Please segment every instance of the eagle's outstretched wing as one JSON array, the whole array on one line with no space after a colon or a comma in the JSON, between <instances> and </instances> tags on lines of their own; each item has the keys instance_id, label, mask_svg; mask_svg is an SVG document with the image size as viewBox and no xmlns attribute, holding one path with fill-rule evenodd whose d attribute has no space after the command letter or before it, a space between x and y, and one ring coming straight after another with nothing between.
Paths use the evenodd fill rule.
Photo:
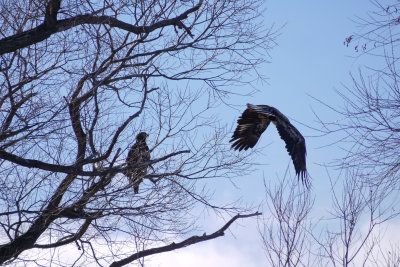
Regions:
<instances>
[{"instance_id":1,"label":"eagle's outstretched wing","mask_svg":"<svg viewBox=\"0 0 400 267\"><path fill-rule=\"evenodd\" d=\"M255 146L259 139L261 135L266 129L270 123L270 119L268 117L258 113L250 109L246 109L241 116L237 121L238 125L230 141L233 142L232 147L235 150L246 150Z\"/></svg>"},{"instance_id":2,"label":"eagle's outstretched wing","mask_svg":"<svg viewBox=\"0 0 400 267\"><path fill-rule=\"evenodd\" d=\"M238 125L230 142L236 141L232 146L232 148L239 151L244 148L247 149L254 146L262 133L268 126L269 122L273 122L276 126L280 136L284 141L286 145L286 148L292 159L295 168L296 174L308 187L308 179L306 167L306 152L305 139L297 129L292 125L287 117L283 115L280 111L273 107L265 105L257 105L247 104L247 108L238 121Z\"/></svg>"}]
</instances>

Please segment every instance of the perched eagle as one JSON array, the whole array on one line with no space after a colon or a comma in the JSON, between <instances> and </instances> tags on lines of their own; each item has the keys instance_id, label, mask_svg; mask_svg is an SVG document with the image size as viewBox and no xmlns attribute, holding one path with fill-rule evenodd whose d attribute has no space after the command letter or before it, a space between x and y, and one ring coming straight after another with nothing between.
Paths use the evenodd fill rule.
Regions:
<instances>
[{"instance_id":1,"label":"perched eagle","mask_svg":"<svg viewBox=\"0 0 400 267\"><path fill-rule=\"evenodd\" d=\"M238 120L238 125L230 141L233 142L232 147L235 150L246 150L255 146L261 135L266 129L271 122L275 124L280 136L286 142L286 148L292 159L295 168L296 174L307 187L308 183L308 180L306 168L306 152L305 139L301 134L290 122L288 118L275 108L267 105L257 105L247 104L247 108Z\"/></svg>"},{"instance_id":2,"label":"perched eagle","mask_svg":"<svg viewBox=\"0 0 400 267\"><path fill-rule=\"evenodd\" d=\"M136 143L130 148L126 162L127 167L131 167L136 164L145 162L150 160L150 152L148 147L146 143L146 139L148 136L148 134L144 132L140 132L136 137ZM143 181L143 177L147 174L147 166L142 166L128 170L124 174L130 179L130 183L134 185L134 192L138 194L139 188L139 184Z\"/></svg>"}]
</instances>

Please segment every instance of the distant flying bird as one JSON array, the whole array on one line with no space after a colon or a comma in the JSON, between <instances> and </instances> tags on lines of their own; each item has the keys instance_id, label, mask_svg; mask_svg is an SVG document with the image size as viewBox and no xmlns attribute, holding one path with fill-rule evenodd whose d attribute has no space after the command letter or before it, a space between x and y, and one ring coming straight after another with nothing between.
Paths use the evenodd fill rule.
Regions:
<instances>
[{"instance_id":1,"label":"distant flying bird","mask_svg":"<svg viewBox=\"0 0 400 267\"><path fill-rule=\"evenodd\" d=\"M287 150L291 157L295 168L296 174L307 187L308 185L308 180L306 166L306 152L305 139L301 134L290 122L288 118L275 108L267 105L257 105L247 104L247 108L238 120L238 125L230 141L233 142L232 147L235 150L246 150L255 146L261 135L267 128L270 122L274 123L278 131L281 138L285 141Z\"/></svg>"},{"instance_id":2,"label":"distant flying bird","mask_svg":"<svg viewBox=\"0 0 400 267\"><path fill-rule=\"evenodd\" d=\"M144 132L140 132L136 137L136 143L130 148L126 162L127 167L131 167L136 164L145 162L150 160L150 151L146 143L146 139L148 136L148 134ZM147 174L147 170L148 166L142 166L128 170L124 174L130 179L130 183L134 185L134 192L137 193L139 192L139 184L143 181L143 177Z\"/></svg>"}]
</instances>

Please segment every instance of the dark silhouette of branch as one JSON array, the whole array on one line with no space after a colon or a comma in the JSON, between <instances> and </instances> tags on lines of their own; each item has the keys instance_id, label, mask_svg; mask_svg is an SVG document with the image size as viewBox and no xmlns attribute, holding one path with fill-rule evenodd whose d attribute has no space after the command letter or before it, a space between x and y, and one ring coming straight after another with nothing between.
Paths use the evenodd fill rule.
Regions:
<instances>
[{"instance_id":1,"label":"dark silhouette of branch","mask_svg":"<svg viewBox=\"0 0 400 267\"><path fill-rule=\"evenodd\" d=\"M3 124L1 128L1 132L3 133L4 132L8 129L12 122L12 121L16 114L19 108L32 97L37 95L36 93L33 93L29 94L19 101L17 103L11 103L13 104L11 108L10 109L9 113ZM13 97L11 94L10 98L12 101L13 102ZM2 136L2 134L0 135L1 136ZM1 140L1 137L0 138Z\"/></svg>"},{"instance_id":2,"label":"dark silhouette of branch","mask_svg":"<svg viewBox=\"0 0 400 267\"><path fill-rule=\"evenodd\" d=\"M115 167L97 171L83 171L75 165L63 165L51 164L36 160L28 159L23 158L0 149L0 158L17 164L25 167L32 168L38 168L44 170L62 173L79 175L84 176L97 176L115 173L121 172L127 170L128 168ZM174 156L185 153L190 153L190 150L184 150L182 151L178 151L159 158L142 163L133 165L129 168L135 168L140 167L144 165L150 165L167 159Z\"/></svg>"},{"instance_id":3,"label":"dark silhouette of branch","mask_svg":"<svg viewBox=\"0 0 400 267\"><path fill-rule=\"evenodd\" d=\"M89 24L101 24L120 29L136 34L149 33L161 28L168 26L177 26L186 30L189 35L193 37L190 29L183 24L182 20L186 19L188 15L198 10L202 4L203 0L200 0L194 7L187 10L178 16L174 18L162 20L148 26L136 26L119 20L113 17L107 16L97 16L89 14L75 16L75 17L59 20L57 20L57 13L60 7L60 0L51 0L47 6L44 23L35 28L0 40L0 55L18 50L18 49L23 48L42 41L48 38L55 33L64 31L80 25Z\"/></svg>"},{"instance_id":4,"label":"dark silhouette of branch","mask_svg":"<svg viewBox=\"0 0 400 267\"><path fill-rule=\"evenodd\" d=\"M193 236L181 242L177 243L172 243L168 245L160 247L148 249L143 251L140 251L122 260L114 262L109 267L116 267L125 265L130 263L140 258L155 254L166 252L181 248L195 244L201 242L217 238L224 235L224 233L230 226L233 222L240 218L245 218L249 217L258 216L262 214L256 211L256 213L241 215L239 214L233 217L222 227L218 230L211 234L207 235L208 234L203 234L203 236Z\"/></svg>"},{"instance_id":5,"label":"dark silhouette of branch","mask_svg":"<svg viewBox=\"0 0 400 267\"><path fill-rule=\"evenodd\" d=\"M83 235L87 230L93 220L94 219L86 219L84 223L81 227L79 231L73 235L66 237L65 237L54 243L50 244L43 245L37 244L33 247L38 248L52 248L62 246L70 243L77 240L83 236Z\"/></svg>"},{"instance_id":6,"label":"dark silhouette of branch","mask_svg":"<svg viewBox=\"0 0 400 267\"><path fill-rule=\"evenodd\" d=\"M55 27L55 26L57 22L57 15L61 5L61 0L50 0L47 6L46 5L45 22L44 24L49 28Z\"/></svg>"}]
</instances>

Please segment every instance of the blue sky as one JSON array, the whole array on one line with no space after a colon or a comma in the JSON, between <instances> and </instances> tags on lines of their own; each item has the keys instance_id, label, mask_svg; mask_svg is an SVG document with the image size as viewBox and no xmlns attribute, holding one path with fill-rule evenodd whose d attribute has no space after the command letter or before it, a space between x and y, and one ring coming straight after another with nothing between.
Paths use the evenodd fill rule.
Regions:
<instances>
[{"instance_id":1,"label":"blue sky","mask_svg":"<svg viewBox=\"0 0 400 267\"><path fill-rule=\"evenodd\" d=\"M319 128L312 110L317 112L325 121L341 119L316 102L312 96L330 105L338 107L342 105L342 101L334 91L342 88L343 84L350 85L350 72L355 73L366 63L373 64L374 62L367 58L358 58L354 49L343 44L345 38L357 31L356 16L363 17L374 8L369 1L352 0L323 1L319 0L297 1L270 0L266 2L265 22L269 25L275 24L276 29L283 26L277 39L277 45L270 53L270 62L259 71L268 78L268 84L263 84L257 93L252 97L240 97L232 99L234 103L243 105L241 110L231 110L226 112L227 120L234 122L245 108L245 103L264 104L274 106L287 116L306 138L307 146L307 168L313 180L313 192L317 198L314 210L326 211L330 205L331 197L329 183L325 168L321 166L330 162L341 155L341 151L334 146L323 147L332 142L331 137L316 137L319 133L309 127ZM259 236L256 221L251 219L237 223L224 237L167 254L155 256L151 261L151 266L195 266L268 266ZM266 146L260 161L266 163L250 176L235 180L239 188L219 189L219 195L224 198L242 197L247 203L258 204L264 198L263 177L267 180L279 177L288 168L293 173L293 165L275 128L271 126L263 135L257 146ZM218 229L224 222L216 220L207 222L207 232ZM330 169L330 174L335 175L334 171Z\"/></svg>"},{"instance_id":2,"label":"blue sky","mask_svg":"<svg viewBox=\"0 0 400 267\"><path fill-rule=\"evenodd\" d=\"M265 20L268 25L275 24L276 29L283 26L277 39L277 46L270 51L270 64L267 64L259 71L268 78L268 84L259 85L259 91L251 97L232 99L237 104L243 105L241 109L227 113L228 120L235 122L245 107L245 103L264 104L274 106L287 116L306 138L307 148L307 166L313 181L313 189L318 197L320 192L324 199L329 188L326 169L320 165L328 164L341 155L341 150L333 146L325 146L335 141L331 136L325 137L311 128L320 128L313 111L327 122L342 119L317 102L313 97L335 107L343 106L342 100L335 91L341 89L345 85L351 85L350 73L356 74L365 63L374 64L368 57L357 58L358 54L350 47L346 47L343 43L346 37L357 31L357 24L353 21L358 16L363 17L374 7L367 1L287 1L269 0L266 5ZM267 129L256 146L265 147L259 162L267 164L246 180L239 180L240 187L239 191L247 198L252 197L256 200L263 197L262 178L273 179L282 175L287 167L293 173L294 169L284 143L280 138L274 126Z\"/></svg>"}]
</instances>

